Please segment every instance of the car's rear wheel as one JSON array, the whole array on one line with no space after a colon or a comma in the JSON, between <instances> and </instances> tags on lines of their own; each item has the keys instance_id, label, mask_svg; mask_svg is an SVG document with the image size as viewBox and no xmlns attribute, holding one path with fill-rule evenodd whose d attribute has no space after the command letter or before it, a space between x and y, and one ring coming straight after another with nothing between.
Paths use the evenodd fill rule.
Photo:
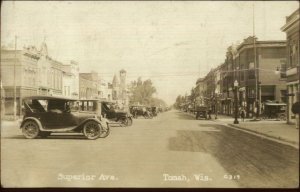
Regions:
<instances>
[{"instance_id":1,"label":"car's rear wheel","mask_svg":"<svg viewBox=\"0 0 300 192\"><path fill-rule=\"evenodd\" d=\"M101 133L101 129L102 129L99 123L92 121L88 121L88 122L84 124L83 131L84 134L86 138L91 139L91 140L99 138Z\"/></svg>"},{"instance_id":2,"label":"car's rear wheel","mask_svg":"<svg viewBox=\"0 0 300 192\"><path fill-rule=\"evenodd\" d=\"M128 126L131 126L133 123L133 121L131 117L126 118L128 119Z\"/></svg>"},{"instance_id":3,"label":"car's rear wheel","mask_svg":"<svg viewBox=\"0 0 300 192\"><path fill-rule=\"evenodd\" d=\"M153 115L151 114L149 114L149 118L152 119L153 117Z\"/></svg>"},{"instance_id":4,"label":"car's rear wheel","mask_svg":"<svg viewBox=\"0 0 300 192\"><path fill-rule=\"evenodd\" d=\"M33 120L29 120L25 122L22 127L22 132L25 137L25 138L32 139L36 138L39 134L40 132L38 124L34 121Z\"/></svg>"}]
</instances>

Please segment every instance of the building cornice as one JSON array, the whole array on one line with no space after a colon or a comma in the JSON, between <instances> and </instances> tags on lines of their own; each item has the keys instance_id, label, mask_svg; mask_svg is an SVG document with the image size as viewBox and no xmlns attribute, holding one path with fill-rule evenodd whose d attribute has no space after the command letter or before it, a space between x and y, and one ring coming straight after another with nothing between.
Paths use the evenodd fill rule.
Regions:
<instances>
[{"instance_id":1,"label":"building cornice","mask_svg":"<svg viewBox=\"0 0 300 192\"><path fill-rule=\"evenodd\" d=\"M256 46L254 47L258 48L262 48L279 47L285 47L286 45L286 40L282 40L284 41L278 41L266 42L268 41L264 42L260 41L261 42L256 42ZM238 54L244 50L247 49L251 49L255 46L252 44L241 44L238 48Z\"/></svg>"},{"instance_id":2,"label":"building cornice","mask_svg":"<svg viewBox=\"0 0 300 192\"><path fill-rule=\"evenodd\" d=\"M292 25L296 26L298 25L294 25L297 21L299 22L299 12L298 13L298 14L294 15L294 16L291 20L287 21L287 22L284 26L280 28L282 30L280 31L286 32ZM299 8L298 10L299 11Z\"/></svg>"}]
</instances>

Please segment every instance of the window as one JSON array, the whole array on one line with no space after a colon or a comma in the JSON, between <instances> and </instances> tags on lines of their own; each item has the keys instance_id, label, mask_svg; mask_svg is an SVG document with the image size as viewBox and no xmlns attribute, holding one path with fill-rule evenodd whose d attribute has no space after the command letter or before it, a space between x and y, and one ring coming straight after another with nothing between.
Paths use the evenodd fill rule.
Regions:
<instances>
[{"instance_id":1,"label":"window","mask_svg":"<svg viewBox=\"0 0 300 192\"><path fill-rule=\"evenodd\" d=\"M280 66L281 64L280 69L280 77L282 78L286 78L286 67L287 69L286 65L286 61L285 60L281 60L281 62Z\"/></svg>"},{"instance_id":2,"label":"window","mask_svg":"<svg viewBox=\"0 0 300 192\"><path fill-rule=\"evenodd\" d=\"M248 79L255 79L255 70L251 69L253 70L249 70L248 73Z\"/></svg>"},{"instance_id":3,"label":"window","mask_svg":"<svg viewBox=\"0 0 300 192\"><path fill-rule=\"evenodd\" d=\"M96 111L97 107L97 106L95 102L97 101L81 101L80 104L80 110L83 111Z\"/></svg>"},{"instance_id":4,"label":"window","mask_svg":"<svg viewBox=\"0 0 300 192\"><path fill-rule=\"evenodd\" d=\"M79 109L79 102L75 101L69 101L68 104L70 108L71 111L78 111Z\"/></svg>"},{"instance_id":5,"label":"window","mask_svg":"<svg viewBox=\"0 0 300 192\"><path fill-rule=\"evenodd\" d=\"M289 54L290 66L288 67L292 67L296 66L297 62L297 57L298 47L296 42L295 41L291 41L293 42L290 42L289 50Z\"/></svg>"},{"instance_id":6,"label":"window","mask_svg":"<svg viewBox=\"0 0 300 192\"><path fill-rule=\"evenodd\" d=\"M38 113L45 112L47 111L48 103L48 101L46 100L41 100L31 99L33 100L28 100L24 101L25 107L26 110L30 109L34 112Z\"/></svg>"}]
</instances>

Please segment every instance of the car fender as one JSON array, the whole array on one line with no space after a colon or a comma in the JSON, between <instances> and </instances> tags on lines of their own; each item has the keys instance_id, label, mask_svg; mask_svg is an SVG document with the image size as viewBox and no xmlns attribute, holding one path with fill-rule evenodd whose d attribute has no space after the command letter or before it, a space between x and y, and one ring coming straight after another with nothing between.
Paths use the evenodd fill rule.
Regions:
<instances>
[{"instance_id":1,"label":"car fender","mask_svg":"<svg viewBox=\"0 0 300 192\"><path fill-rule=\"evenodd\" d=\"M29 120L31 120L35 121L38 125L40 130L43 130L43 127L41 123L37 118L33 117L28 117L26 118L22 121L22 122L20 126L20 128L22 128L25 122Z\"/></svg>"}]
</instances>

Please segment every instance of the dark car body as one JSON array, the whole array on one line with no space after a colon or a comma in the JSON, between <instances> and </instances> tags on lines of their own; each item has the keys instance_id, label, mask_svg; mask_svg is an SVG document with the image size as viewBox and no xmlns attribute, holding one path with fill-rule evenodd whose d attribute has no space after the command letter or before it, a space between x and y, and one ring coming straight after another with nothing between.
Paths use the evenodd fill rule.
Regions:
<instances>
[{"instance_id":1,"label":"dark car body","mask_svg":"<svg viewBox=\"0 0 300 192\"><path fill-rule=\"evenodd\" d=\"M263 104L264 108L261 115L263 119L272 119L281 120L285 121L286 119L286 110L287 104L283 103L270 102L266 102L264 103Z\"/></svg>"},{"instance_id":2,"label":"dark car body","mask_svg":"<svg viewBox=\"0 0 300 192\"><path fill-rule=\"evenodd\" d=\"M147 119L152 118L153 118L153 116L150 108L143 105L134 105L130 106L130 113L132 113L134 118L139 118L137 117L142 116Z\"/></svg>"},{"instance_id":3,"label":"dark car body","mask_svg":"<svg viewBox=\"0 0 300 192\"><path fill-rule=\"evenodd\" d=\"M157 116L159 111L158 107L153 106L152 108L151 106L151 111L153 115L153 116Z\"/></svg>"},{"instance_id":4,"label":"dark car body","mask_svg":"<svg viewBox=\"0 0 300 192\"><path fill-rule=\"evenodd\" d=\"M204 106L197 106L195 110L196 115L196 119L202 118L206 119L210 118L207 116L209 115L209 111L208 107Z\"/></svg>"},{"instance_id":5,"label":"dark car body","mask_svg":"<svg viewBox=\"0 0 300 192\"><path fill-rule=\"evenodd\" d=\"M95 139L99 137L106 137L109 133L109 126L106 119L101 116L101 107L100 110L97 106L98 100L81 100L69 99L60 97L46 96L34 96L30 97L23 98L23 120L21 124L22 132L26 138L34 138L38 136L46 137L52 133L65 133L69 132L82 133L89 139Z\"/></svg>"},{"instance_id":6,"label":"dark car body","mask_svg":"<svg viewBox=\"0 0 300 192\"><path fill-rule=\"evenodd\" d=\"M128 112L121 110L117 109L116 104L112 102L106 101L101 101L101 112L103 116L103 117L107 118L110 122L114 122L118 124L120 124L124 126L131 126L133 121L132 119L132 115Z\"/></svg>"}]
</instances>

